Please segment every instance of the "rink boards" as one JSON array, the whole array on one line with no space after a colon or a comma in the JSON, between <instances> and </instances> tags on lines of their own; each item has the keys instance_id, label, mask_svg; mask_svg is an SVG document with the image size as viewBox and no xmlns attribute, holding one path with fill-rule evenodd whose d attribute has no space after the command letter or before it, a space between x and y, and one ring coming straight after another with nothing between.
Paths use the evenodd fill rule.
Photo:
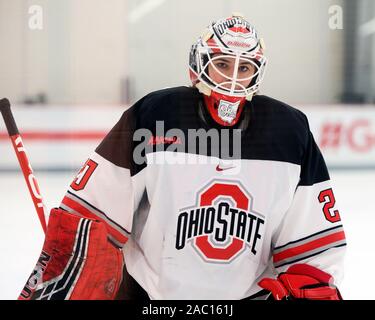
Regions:
<instances>
[{"instance_id":1,"label":"rink boards","mask_svg":"<svg viewBox=\"0 0 375 320\"><path fill-rule=\"evenodd\" d=\"M116 106L75 107L69 106L27 106L17 105L12 108L34 170L53 171L77 170L121 116L126 107ZM326 105L324 106L307 106L299 107L308 117L311 129L329 167L334 168L356 169L361 168L375 168L375 106ZM17 163L3 124L0 124L0 171L13 171L17 169Z\"/></svg>"}]
</instances>

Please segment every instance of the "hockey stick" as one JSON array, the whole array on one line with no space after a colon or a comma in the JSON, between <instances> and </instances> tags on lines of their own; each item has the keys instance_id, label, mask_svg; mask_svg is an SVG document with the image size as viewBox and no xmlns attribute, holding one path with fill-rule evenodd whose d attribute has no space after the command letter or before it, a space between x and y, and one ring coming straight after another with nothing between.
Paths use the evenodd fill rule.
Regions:
<instances>
[{"instance_id":1,"label":"hockey stick","mask_svg":"<svg viewBox=\"0 0 375 320\"><path fill-rule=\"evenodd\" d=\"M10 107L10 103L8 99L5 98L0 100L0 109L10 138L21 168L33 202L43 229L44 233L46 232L45 205L44 205L42 197L40 193L39 188L37 181L35 177L26 153L21 136L19 132Z\"/></svg>"}]
</instances>

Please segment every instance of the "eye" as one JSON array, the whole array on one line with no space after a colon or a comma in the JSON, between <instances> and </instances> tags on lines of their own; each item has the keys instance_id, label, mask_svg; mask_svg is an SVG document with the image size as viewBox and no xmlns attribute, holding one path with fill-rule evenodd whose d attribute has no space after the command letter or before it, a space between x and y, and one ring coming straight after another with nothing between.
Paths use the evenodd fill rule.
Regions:
<instances>
[{"instance_id":1,"label":"eye","mask_svg":"<svg viewBox=\"0 0 375 320\"><path fill-rule=\"evenodd\" d=\"M227 68L228 68L228 64L224 62L216 62L215 65L218 69L222 69L223 70Z\"/></svg>"},{"instance_id":2,"label":"eye","mask_svg":"<svg viewBox=\"0 0 375 320\"><path fill-rule=\"evenodd\" d=\"M248 72L252 69L250 67L246 65L241 65L243 66L239 66L238 71L242 73Z\"/></svg>"}]
</instances>

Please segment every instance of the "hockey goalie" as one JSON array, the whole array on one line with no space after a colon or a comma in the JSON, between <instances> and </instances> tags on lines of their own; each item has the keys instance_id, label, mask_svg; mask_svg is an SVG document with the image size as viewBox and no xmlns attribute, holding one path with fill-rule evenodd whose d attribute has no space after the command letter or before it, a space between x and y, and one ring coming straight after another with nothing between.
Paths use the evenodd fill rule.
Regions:
<instances>
[{"instance_id":1,"label":"hockey goalie","mask_svg":"<svg viewBox=\"0 0 375 320\"><path fill-rule=\"evenodd\" d=\"M315 142L306 117L301 111L284 103L259 93L267 61L263 42L254 27L239 14L213 22L191 48L189 64L192 86L165 89L148 94L123 113L121 118L91 155L69 187L59 207L51 211L43 250L34 270L20 295L20 299L278 299L342 299L338 287L343 276L343 262L346 245L345 235L324 159ZM210 130L221 134L211 135L205 149L199 142L199 134ZM224 154L231 149L233 157ZM221 133L229 133L229 140Z\"/></svg>"}]
</instances>

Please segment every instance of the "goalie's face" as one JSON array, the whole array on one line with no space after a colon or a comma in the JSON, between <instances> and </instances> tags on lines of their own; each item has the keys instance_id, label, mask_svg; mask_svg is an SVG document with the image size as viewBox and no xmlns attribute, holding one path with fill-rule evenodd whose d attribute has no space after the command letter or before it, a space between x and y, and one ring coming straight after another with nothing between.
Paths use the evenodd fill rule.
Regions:
<instances>
[{"instance_id":1,"label":"goalie's face","mask_svg":"<svg viewBox=\"0 0 375 320\"><path fill-rule=\"evenodd\" d=\"M231 55L218 53L211 56L210 62L208 65L208 75L212 82L217 88L230 90L231 91L244 90L248 88L254 77L256 72L256 65L251 59L243 57L238 57Z\"/></svg>"}]
</instances>

